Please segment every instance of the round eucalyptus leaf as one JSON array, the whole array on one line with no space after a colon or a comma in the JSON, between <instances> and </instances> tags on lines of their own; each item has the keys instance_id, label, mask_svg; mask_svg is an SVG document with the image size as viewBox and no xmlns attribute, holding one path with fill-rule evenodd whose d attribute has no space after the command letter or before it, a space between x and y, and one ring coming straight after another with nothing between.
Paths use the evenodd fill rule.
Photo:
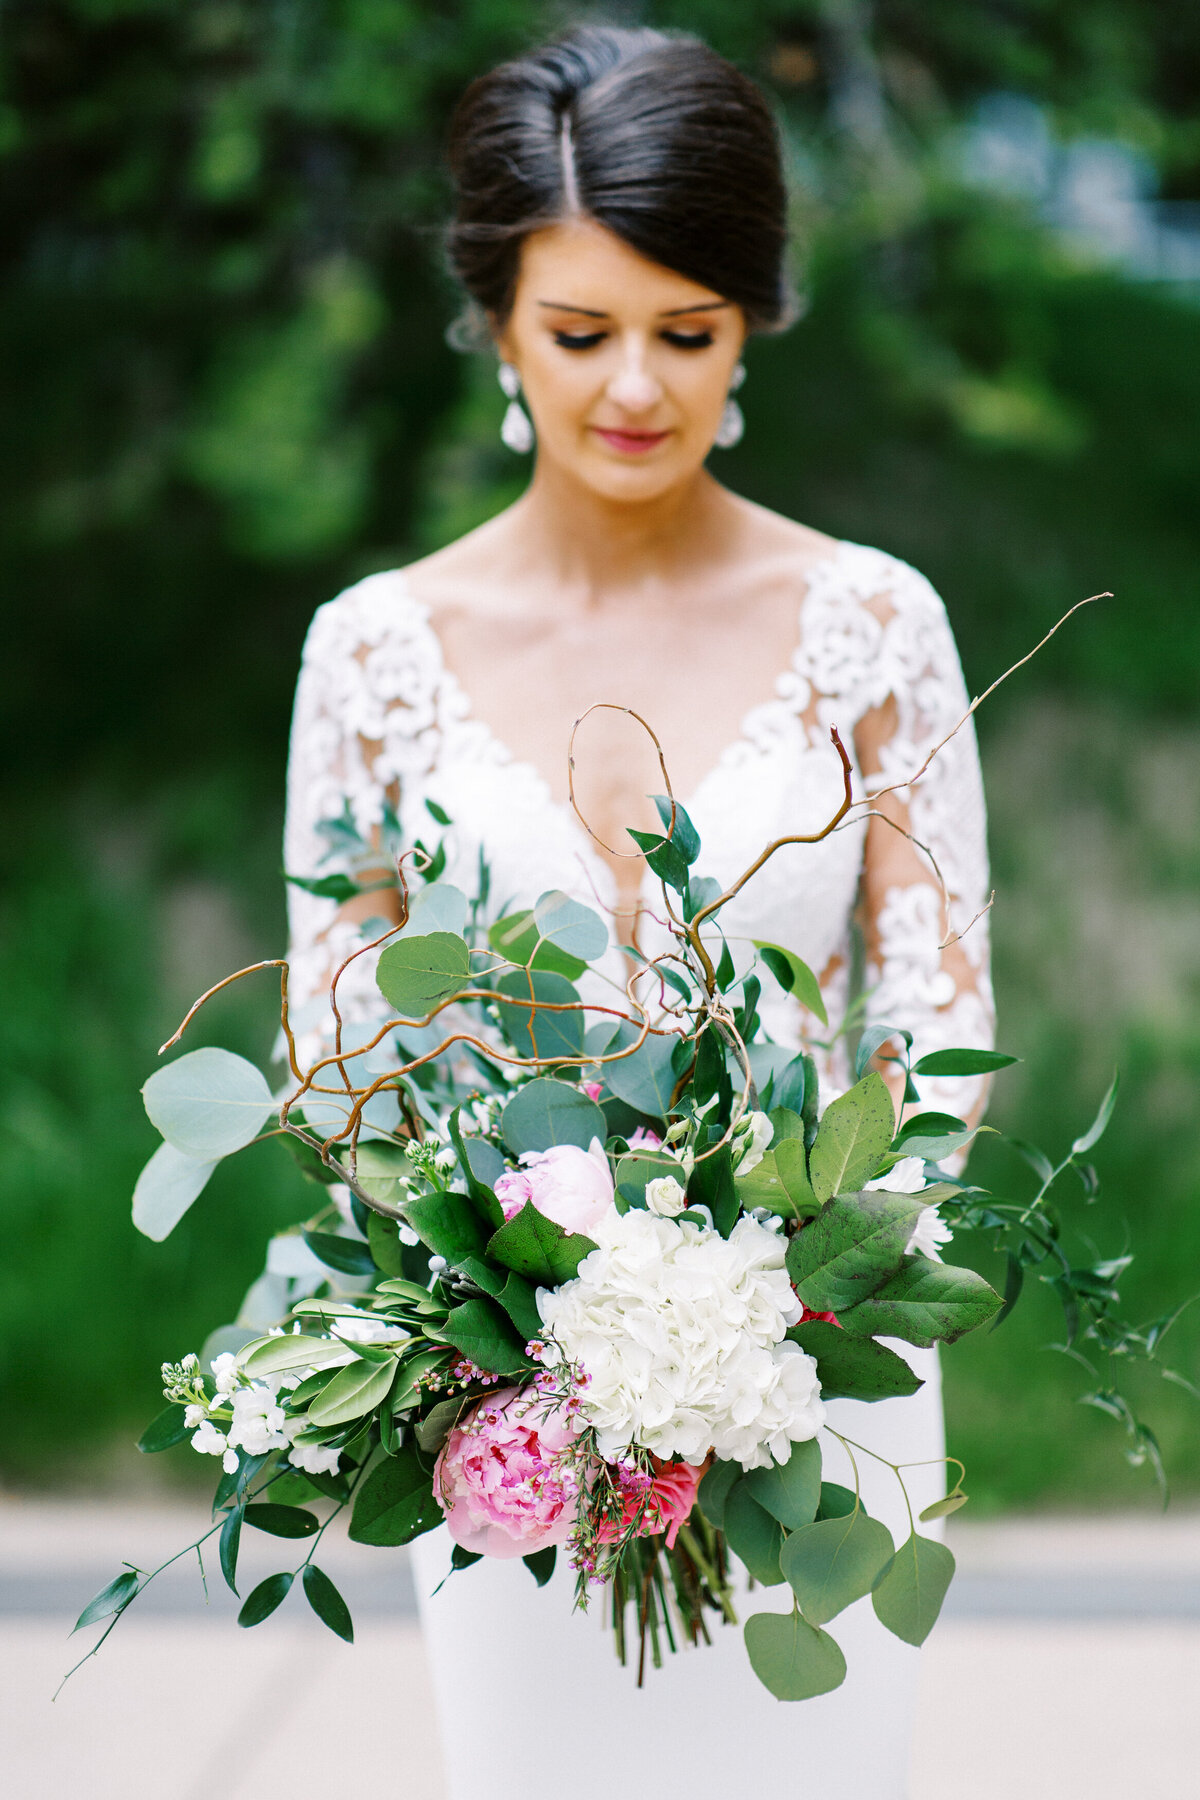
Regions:
<instances>
[{"instance_id":1,"label":"round eucalyptus leaf","mask_svg":"<svg viewBox=\"0 0 1200 1800\"><path fill-rule=\"evenodd\" d=\"M412 936L444 932L459 936L463 935L468 917L468 898L460 889L449 883L433 882L425 886L409 890L409 915L405 931Z\"/></svg>"},{"instance_id":2,"label":"round eucalyptus leaf","mask_svg":"<svg viewBox=\"0 0 1200 1800\"><path fill-rule=\"evenodd\" d=\"M599 1106L576 1088L548 1077L539 1077L520 1089L504 1110L501 1121L504 1138L511 1151L518 1155L527 1151L543 1151L559 1144L572 1144L586 1150L594 1137L605 1143L608 1125Z\"/></svg>"},{"instance_id":3,"label":"round eucalyptus leaf","mask_svg":"<svg viewBox=\"0 0 1200 1800\"><path fill-rule=\"evenodd\" d=\"M251 1143L276 1106L263 1073L244 1058L216 1047L206 1047L183 1056L153 1074L142 1089L147 1114L169 1144L189 1158L212 1162Z\"/></svg>"},{"instance_id":4,"label":"round eucalyptus leaf","mask_svg":"<svg viewBox=\"0 0 1200 1800\"><path fill-rule=\"evenodd\" d=\"M561 951L586 963L601 957L609 946L608 929L598 914L570 898L560 890L550 890L539 898L534 909L534 918L541 936Z\"/></svg>"},{"instance_id":5,"label":"round eucalyptus leaf","mask_svg":"<svg viewBox=\"0 0 1200 1800\"><path fill-rule=\"evenodd\" d=\"M796 1701L808 1699L835 1689L846 1677L846 1662L840 1647L828 1633L815 1627L795 1612L787 1614L759 1613L748 1618L744 1633L749 1660L758 1678L779 1700Z\"/></svg>"},{"instance_id":6,"label":"round eucalyptus leaf","mask_svg":"<svg viewBox=\"0 0 1200 1800\"><path fill-rule=\"evenodd\" d=\"M470 985L469 950L462 936L448 931L437 930L413 937L404 936L386 947L380 954L376 974L377 983L385 998L399 1016L420 1020L439 1003Z\"/></svg>"},{"instance_id":7,"label":"round eucalyptus leaf","mask_svg":"<svg viewBox=\"0 0 1200 1800\"><path fill-rule=\"evenodd\" d=\"M204 1161L184 1154L169 1143L163 1142L140 1173L134 1192L132 1208L133 1223L141 1233L154 1241L162 1241L167 1237L204 1188L216 1166L216 1161Z\"/></svg>"}]
</instances>

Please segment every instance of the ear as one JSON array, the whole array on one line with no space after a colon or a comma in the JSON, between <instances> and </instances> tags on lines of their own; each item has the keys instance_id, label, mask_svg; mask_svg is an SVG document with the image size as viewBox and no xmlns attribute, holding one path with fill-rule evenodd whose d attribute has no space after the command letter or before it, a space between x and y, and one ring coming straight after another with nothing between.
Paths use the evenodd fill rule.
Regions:
<instances>
[{"instance_id":1,"label":"ear","mask_svg":"<svg viewBox=\"0 0 1200 1800\"><path fill-rule=\"evenodd\" d=\"M507 319L502 325L498 315L488 312L487 317L488 331L499 360L512 363L514 357L514 349Z\"/></svg>"}]
</instances>

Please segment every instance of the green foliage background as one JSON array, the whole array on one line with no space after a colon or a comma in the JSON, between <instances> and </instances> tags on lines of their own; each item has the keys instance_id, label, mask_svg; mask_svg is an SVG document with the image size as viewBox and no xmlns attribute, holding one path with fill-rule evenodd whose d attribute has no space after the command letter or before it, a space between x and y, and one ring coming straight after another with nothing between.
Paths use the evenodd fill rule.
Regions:
<instances>
[{"instance_id":1,"label":"green foliage background","mask_svg":"<svg viewBox=\"0 0 1200 1800\"><path fill-rule=\"evenodd\" d=\"M140 1241L128 1222L128 1195L154 1139L136 1094L157 1048L201 987L283 942L278 840L287 719L302 635L314 606L361 573L410 559L484 518L518 491L521 473L495 442L502 404L488 365L452 353L443 334L457 303L441 270L436 229L446 204L439 148L452 99L473 74L567 18L565 9L503 0L57 0L12 0L0 23L0 369L7 401L0 421L3 814L0 916L0 1366L6 1479L27 1484L129 1476L129 1437L155 1409L157 1362L194 1346L257 1272L265 1232L311 1207L285 1153L265 1144L220 1173L205 1201L164 1246ZM933 9L903 0L679 0L606 12L699 31L767 84L788 132L809 313L792 334L751 346L745 443L719 466L736 488L821 528L907 556L946 593L973 692L1017 659L1076 598L1112 589L990 704L980 723L993 817L998 989L1004 1046L1025 1059L997 1088L993 1117L1056 1150L1088 1121L1116 1061L1126 1077L1122 1103L1099 1159L1105 1195L1086 1221L1102 1253L1117 1253L1129 1217L1137 1305L1153 1314L1200 1285L1200 1153L1195 1126L1200 972L1197 534L1200 315L1195 294L1133 282L1069 254L1021 205L963 187L952 151L959 124L980 94L1010 88L1041 100L1062 135L1115 134L1153 158L1168 196L1200 195L1200 130L1189 108L1200 72L1200 15L1181 1L951 0ZM1048 1350L1053 1310L1040 1296L1001 1330L946 1357L951 1438L984 1505L1150 1501L1146 1474L1124 1468L1116 1426L1075 1404L1077 1370ZM266 1056L274 1001L267 985L222 1000L194 1037ZM1167 1387L1151 1403L1178 1486L1200 1482L1196 1403ZM1171 1360L1196 1380L1198 1331L1185 1319ZM993 1151L985 1172L1010 1187L1022 1176Z\"/></svg>"}]
</instances>

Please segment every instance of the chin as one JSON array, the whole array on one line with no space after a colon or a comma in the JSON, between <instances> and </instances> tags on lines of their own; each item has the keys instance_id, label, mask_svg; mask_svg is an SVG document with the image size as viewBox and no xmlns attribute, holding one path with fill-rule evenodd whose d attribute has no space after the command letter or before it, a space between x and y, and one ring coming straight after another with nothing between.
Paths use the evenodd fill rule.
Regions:
<instances>
[{"instance_id":1,"label":"chin","mask_svg":"<svg viewBox=\"0 0 1200 1800\"><path fill-rule=\"evenodd\" d=\"M654 500L693 478L703 465L675 456L649 461L643 463L627 462L605 457L590 457L575 471L584 485L603 498L633 503Z\"/></svg>"}]
</instances>

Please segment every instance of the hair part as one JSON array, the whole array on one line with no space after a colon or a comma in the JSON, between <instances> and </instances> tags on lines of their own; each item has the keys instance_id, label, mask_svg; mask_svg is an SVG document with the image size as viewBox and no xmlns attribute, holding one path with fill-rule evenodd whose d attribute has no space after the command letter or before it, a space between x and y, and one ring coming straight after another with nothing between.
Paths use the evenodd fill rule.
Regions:
<instances>
[{"instance_id":1,"label":"hair part","mask_svg":"<svg viewBox=\"0 0 1200 1800\"><path fill-rule=\"evenodd\" d=\"M451 267L492 326L503 326L512 308L523 241L533 232L580 215L596 220L639 253L739 305L751 330L778 330L795 317L795 300L786 274L787 196L776 124L760 90L747 76L696 38L653 30L583 26L480 77L465 91L452 120L448 154L458 202L446 239Z\"/></svg>"}]
</instances>

